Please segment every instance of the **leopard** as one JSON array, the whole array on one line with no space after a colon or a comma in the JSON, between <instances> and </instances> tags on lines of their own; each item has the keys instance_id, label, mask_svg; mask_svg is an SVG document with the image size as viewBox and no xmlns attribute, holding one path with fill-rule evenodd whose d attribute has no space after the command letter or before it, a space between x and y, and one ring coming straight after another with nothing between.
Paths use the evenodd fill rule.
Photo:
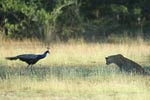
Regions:
<instances>
[{"instance_id":1,"label":"leopard","mask_svg":"<svg viewBox=\"0 0 150 100\"><path fill-rule=\"evenodd\" d=\"M143 67L134 61L125 57L121 54L114 54L116 55L111 55L107 57L105 57L106 61L106 64L109 65L113 63L117 65L119 68L121 72L125 71L123 72L133 73L144 74L148 74Z\"/></svg>"}]
</instances>

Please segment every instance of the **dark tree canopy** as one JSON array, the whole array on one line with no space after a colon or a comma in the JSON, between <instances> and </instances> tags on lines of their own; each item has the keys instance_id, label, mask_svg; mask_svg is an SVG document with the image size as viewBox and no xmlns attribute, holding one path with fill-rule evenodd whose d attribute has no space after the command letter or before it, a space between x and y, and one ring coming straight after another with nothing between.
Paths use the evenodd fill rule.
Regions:
<instances>
[{"instance_id":1,"label":"dark tree canopy","mask_svg":"<svg viewBox=\"0 0 150 100\"><path fill-rule=\"evenodd\" d=\"M150 36L149 31L150 33L150 0L92 0L36 0L0 0L0 34L1 34L9 38L16 38L20 39L29 38L33 38L46 39L44 38L54 39L58 38L62 40L67 40L70 38L77 38L84 37L85 39L96 38L105 38L112 34L120 35L127 34L132 37L139 36L146 37Z\"/></svg>"}]
</instances>

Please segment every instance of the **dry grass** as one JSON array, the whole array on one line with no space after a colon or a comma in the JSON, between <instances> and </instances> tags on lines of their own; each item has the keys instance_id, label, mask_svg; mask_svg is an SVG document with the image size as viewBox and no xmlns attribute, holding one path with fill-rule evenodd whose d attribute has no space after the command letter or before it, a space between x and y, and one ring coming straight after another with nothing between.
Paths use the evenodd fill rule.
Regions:
<instances>
[{"instance_id":1,"label":"dry grass","mask_svg":"<svg viewBox=\"0 0 150 100\"><path fill-rule=\"evenodd\" d=\"M137 42L130 44L108 44L104 43L102 44L96 43L92 43L86 44L88 43L74 44L76 43L70 44L58 43L50 45L51 53L45 60L40 63L44 64L43 63L47 65L64 64L68 65L69 64L85 64L96 63L103 64L105 63L105 59L104 58L109 55L116 54L120 53L121 54L134 60L141 63L145 63L146 60L148 60L150 53L150 46L149 44L144 42L140 43L135 43ZM7 56L12 56L25 53L36 53L34 54L43 53L46 49L47 47L48 46L37 41L29 42L31 41L18 42L20 41L10 41L8 42L1 42L0 45L0 50L4 52L2 52L0 53L1 57L0 56L1 60L5 60L4 58Z\"/></svg>"},{"instance_id":2,"label":"dry grass","mask_svg":"<svg viewBox=\"0 0 150 100\"><path fill-rule=\"evenodd\" d=\"M26 53L43 53L46 49L47 45L37 41L22 41L24 42L16 41L2 41L0 44L0 59L1 67L4 69L0 71L1 74L5 71L6 76L4 77L7 79L0 80L0 100L98 100L102 99L107 100L148 100L150 97L150 76L145 77L141 76L135 76L124 74L119 72L114 65L109 65L113 67L105 66L105 58L106 56L119 53L137 62L145 67L148 67L150 63L149 64L150 47L149 43L141 42L128 44L122 43L124 44L110 44L102 43L104 44L96 43L66 43L68 44L60 43L50 44L51 54L46 58L38 62L34 67L35 72L31 74L30 70L26 70L26 64L22 62L18 61L9 61L5 60L5 57L10 56Z\"/></svg>"}]
</instances>

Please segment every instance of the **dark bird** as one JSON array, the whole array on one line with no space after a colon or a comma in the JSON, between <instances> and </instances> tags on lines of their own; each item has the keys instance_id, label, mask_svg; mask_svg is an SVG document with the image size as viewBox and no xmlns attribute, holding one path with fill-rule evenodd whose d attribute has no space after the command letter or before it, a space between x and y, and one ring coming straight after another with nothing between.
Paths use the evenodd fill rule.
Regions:
<instances>
[{"instance_id":1,"label":"dark bird","mask_svg":"<svg viewBox=\"0 0 150 100\"><path fill-rule=\"evenodd\" d=\"M47 51L46 51L42 54L37 54L39 55L33 54L25 54L19 55L12 57L6 57L6 59L11 60L17 60L18 59L22 61L27 63L28 64L27 68L29 68L31 65L31 72L32 70L32 65L35 64L41 59L45 58L47 55L47 53L50 53L48 49Z\"/></svg>"}]
</instances>

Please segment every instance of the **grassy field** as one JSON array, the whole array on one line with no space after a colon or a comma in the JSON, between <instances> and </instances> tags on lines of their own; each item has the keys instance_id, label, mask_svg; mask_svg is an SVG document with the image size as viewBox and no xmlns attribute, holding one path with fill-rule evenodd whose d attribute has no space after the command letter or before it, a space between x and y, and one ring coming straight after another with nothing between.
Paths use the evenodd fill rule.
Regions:
<instances>
[{"instance_id":1,"label":"grassy field","mask_svg":"<svg viewBox=\"0 0 150 100\"><path fill-rule=\"evenodd\" d=\"M105 66L105 57L110 55L119 53L139 63L149 71L150 65L150 44L143 42L124 43L116 44L112 44L102 43L104 44L96 43L60 43L50 44L50 54L44 59L40 61L34 65L34 71L35 72L31 73L30 69L26 69L27 64L19 61L9 61L4 58L10 56L14 56L20 54L29 53L33 53L37 54L42 53L46 50L47 45L44 44L37 41L26 41L22 42L14 41L2 41L0 44L0 78L0 100L148 100L150 97L150 77L148 76L129 75L126 73L120 73L117 67L113 64L109 66Z\"/></svg>"}]
</instances>

